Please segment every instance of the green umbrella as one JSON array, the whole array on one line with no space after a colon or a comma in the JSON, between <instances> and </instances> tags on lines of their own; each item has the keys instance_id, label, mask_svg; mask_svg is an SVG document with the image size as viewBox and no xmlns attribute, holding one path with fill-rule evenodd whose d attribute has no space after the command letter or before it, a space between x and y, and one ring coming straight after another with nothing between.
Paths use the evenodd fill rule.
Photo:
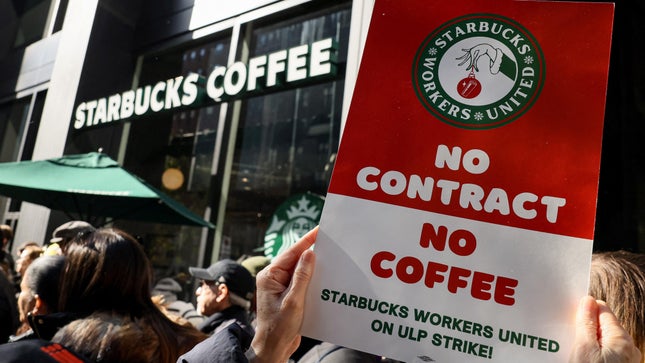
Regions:
<instances>
[{"instance_id":1,"label":"green umbrella","mask_svg":"<svg viewBox=\"0 0 645 363\"><path fill-rule=\"evenodd\" d=\"M214 228L212 224L192 212L184 206L150 185L140 178L128 172L105 154L94 153L71 155L47 160L0 163L0 195L40 205L65 212L70 216L74 214L91 223L93 218L105 217L161 223L199 226Z\"/></svg>"}]
</instances>

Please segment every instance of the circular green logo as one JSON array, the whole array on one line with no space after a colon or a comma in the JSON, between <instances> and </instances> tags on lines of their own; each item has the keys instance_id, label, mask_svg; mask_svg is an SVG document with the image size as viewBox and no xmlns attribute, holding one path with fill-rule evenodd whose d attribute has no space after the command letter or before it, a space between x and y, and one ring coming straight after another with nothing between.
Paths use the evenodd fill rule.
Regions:
<instances>
[{"instance_id":1,"label":"circular green logo","mask_svg":"<svg viewBox=\"0 0 645 363\"><path fill-rule=\"evenodd\" d=\"M310 193L293 195L279 206L272 217L270 224L265 234L264 252L266 256L272 259L294 244L309 231L318 225L324 202L324 197Z\"/></svg>"},{"instance_id":2,"label":"circular green logo","mask_svg":"<svg viewBox=\"0 0 645 363\"><path fill-rule=\"evenodd\" d=\"M545 63L543 54L535 38L523 27L511 19L492 14L470 14L447 22L431 33L423 42L415 55L412 74L413 85L418 98L427 110L440 120L452 126L469 129L489 129L504 125L515 120L530 109L538 97L543 86L545 77Z\"/></svg>"}]
</instances>

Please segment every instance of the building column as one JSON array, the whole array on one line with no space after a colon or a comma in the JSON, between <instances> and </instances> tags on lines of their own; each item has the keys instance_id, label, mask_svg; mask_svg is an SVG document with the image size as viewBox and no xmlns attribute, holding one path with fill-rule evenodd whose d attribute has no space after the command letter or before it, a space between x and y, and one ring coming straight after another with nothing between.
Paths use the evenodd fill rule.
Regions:
<instances>
[{"instance_id":1,"label":"building column","mask_svg":"<svg viewBox=\"0 0 645 363\"><path fill-rule=\"evenodd\" d=\"M52 158L62 156L67 138L80 79L99 0L70 0L68 6L52 73L33 154L32 159L37 160ZM50 209L29 203L23 202L21 207L20 216L14 240L14 247L25 241L45 242L49 238L45 236L50 213Z\"/></svg>"}]
</instances>

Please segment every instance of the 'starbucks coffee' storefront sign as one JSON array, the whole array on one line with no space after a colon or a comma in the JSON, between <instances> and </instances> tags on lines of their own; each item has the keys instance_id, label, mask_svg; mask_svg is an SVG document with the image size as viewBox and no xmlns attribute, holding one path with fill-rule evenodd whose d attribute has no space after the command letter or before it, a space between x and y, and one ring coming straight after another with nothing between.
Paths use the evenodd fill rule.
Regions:
<instances>
[{"instance_id":1,"label":"'starbucks coffee' storefront sign","mask_svg":"<svg viewBox=\"0 0 645 363\"><path fill-rule=\"evenodd\" d=\"M302 335L406 362L520 362L524 363L567 362L573 346L576 306L587 291L593 237L613 10L612 4L574 2L487 0L420 1L378 0L375 4L357 82L317 234L315 271L307 292Z\"/></svg>"},{"instance_id":2,"label":"'starbucks coffee' storefront sign","mask_svg":"<svg viewBox=\"0 0 645 363\"><path fill-rule=\"evenodd\" d=\"M309 44L302 45L252 58L247 63L236 62L227 67L216 67L206 78L194 73L184 76L180 76L156 83L95 100L82 102L76 108L73 126L76 130L107 123L127 119L146 114L188 107L194 107L206 102L218 102L276 88L303 83L312 80L335 75L336 69L336 54L337 46L332 37Z\"/></svg>"}]
</instances>

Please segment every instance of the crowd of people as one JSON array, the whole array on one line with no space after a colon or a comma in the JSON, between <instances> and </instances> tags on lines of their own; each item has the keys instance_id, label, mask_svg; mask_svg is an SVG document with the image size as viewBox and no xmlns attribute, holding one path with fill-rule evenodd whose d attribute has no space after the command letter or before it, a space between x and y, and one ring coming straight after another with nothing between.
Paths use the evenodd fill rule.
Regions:
<instances>
[{"instance_id":1,"label":"crowd of people","mask_svg":"<svg viewBox=\"0 0 645 363\"><path fill-rule=\"evenodd\" d=\"M95 228L85 222L73 221L58 228L50 245L44 247L36 243L22 244L15 261L6 247L14 236L9 226L0 226L2 245L0 261L0 360L4 362L177 362L181 363L214 362L382 362L384 358L321 342L300 356L294 354L302 344L300 329L304 315L305 293L314 270L315 256L311 248L316 238L317 227L269 263L262 258L244 262L221 260L206 268L190 267L190 275L200 283L195 293L197 306L176 298L182 287L171 278L162 278L154 284L150 263L140 243L126 232L115 228ZM571 354L570 363L643 363L641 352L645 339L645 320L643 302L645 283L643 256L624 252L593 255L590 295L581 300L576 319L575 347Z\"/></svg>"}]
</instances>

